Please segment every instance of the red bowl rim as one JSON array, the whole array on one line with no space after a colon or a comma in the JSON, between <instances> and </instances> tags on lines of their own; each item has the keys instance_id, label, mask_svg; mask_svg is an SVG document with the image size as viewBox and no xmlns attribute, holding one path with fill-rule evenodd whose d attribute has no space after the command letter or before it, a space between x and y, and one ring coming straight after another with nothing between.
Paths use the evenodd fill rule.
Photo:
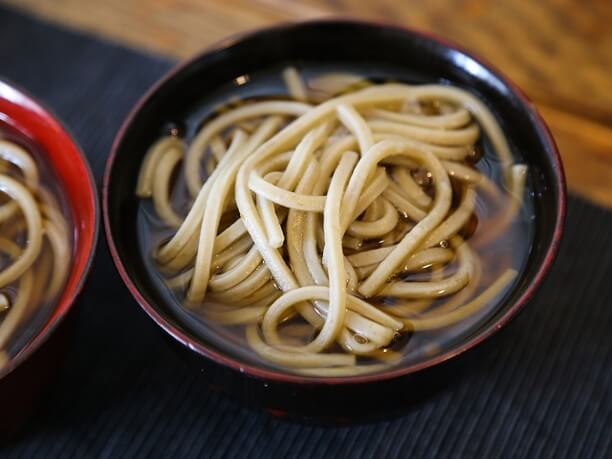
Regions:
<instances>
[{"instance_id":1,"label":"red bowl rim","mask_svg":"<svg viewBox=\"0 0 612 459\"><path fill-rule=\"evenodd\" d=\"M7 377L39 349L43 346L63 321L72 309L76 300L83 288L93 262L99 234L100 212L96 183L87 159L75 138L56 114L46 106L18 85L6 78L2 77L0 83L6 84L13 90L48 123L53 124L63 133L72 146L77 155L76 157L87 172L87 180L89 185L86 190L90 195L93 206L93 220L91 228L87 228L92 235L86 239L90 241L86 248L88 252L85 262L77 273L78 281L66 297L66 289L61 293L62 300L55 305L55 312L52 316L52 322L47 322L32 340L17 355L10 359L6 366L0 370L0 381ZM75 231L82 231L75 224ZM71 274L75 272L73 266Z\"/></svg>"},{"instance_id":2,"label":"red bowl rim","mask_svg":"<svg viewBox=\"0 0 612 459\"><path fill-rule=\"evenodd\" d=\"M113 261L124 283L143 310L167 333L184 346L208 359L253 377L285 383L313 385L357 384L383 381L416 373L454 358L475 347L507 325L532 297L550 269L558 250L562 236L566 210L566 181L558 148L550 130L534 104L520 88L495 67L457 44L426 31L391 23L350 18L327 17L328 18L280 23L274 26L257 28L221 39L189 59L178 63L149 88L132 109L121 126L114 140L105 167L102 192L103 217L105 233ZM507 86L517 97L529 113L541 140L552 153L551 160L555 184L559 192L556 211L556 218L552 239L546 250L546 254L534 277L518 299L497 319L484 330L460 345L432 358L410 365L370 374L351 376L329 377L317 377L297 375L246 364L228 355L216 351L186 335L181 329L168 322L144 297L130 278L120 256L112 236L109 217L108 194L110 175L121 141L136 115L157 90L178 73L211 52L219 51L258 34L275 30L290 29L296 26L328 24L353 24L390 29L421 37L464 54L486 68Z\"/></svg>"}]
</instances>

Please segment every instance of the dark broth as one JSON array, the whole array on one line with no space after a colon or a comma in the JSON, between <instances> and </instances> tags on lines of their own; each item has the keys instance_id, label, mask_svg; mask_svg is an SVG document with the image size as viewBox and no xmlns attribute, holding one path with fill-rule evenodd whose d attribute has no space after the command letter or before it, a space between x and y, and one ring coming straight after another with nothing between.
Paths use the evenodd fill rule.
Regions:
<instances>
[{"instance_id":1,"label":"dark broth","mask_svg":"<svg viewBox=\"0 0 612 459\"><path fill-rule=\"evenodd\" d=\"M39 181L53 196L57 201L60 210L69 228L73 227L67 201L62 189L58 185L59 181L51 167L46 161L44 155L37 144L19 132L13 127L0 120L0 138L7 140L24 148L34 160L38 169ZM63 289L59 289L59 294L38 304L28 304L27 313L5 346L5 350L11 358L21 352L37 334L51 316L56 302ZM18 291L18 280L0 290L0 293L5 294L12 305ZM42 255L52 250L43 236L43 244L41 253L30 269L35 269ZM15 241L23 247L27 244L26 235L22 232ZM3 256L0 260L0 269L4 269L10 262L9 257ZM67 235L71 251L74 243L71 235ZM9 170L6 174L17 177L15 170ZM0 324L4 317L5 312L0 312ZM0 222L0 237L3 236L2 224ZM42 288L41 286L34 285L33 289ZM70 259L63 262L69 264ZM5 196L0 192L0 198Z\"/></svg>"},{"instance_id":2,"label":"dark broth","mask_svg":"<svg viewBox=\"0 0 612 459\"><path fill-rule=\"evenodd\" d=\"M476 217L465 231L473 232L469 240L473 249L481 259L483 272L479 287L474 296L483 291L508 268L514 268L520 275L496 298L474 315L451 326L434 331L405 333L394 342L392 348L403 355L401 364L411 364L446 351L474 332L496 313L502 300L518 281L527 261L534 238L534 209L531 177L527 177L523 208L507 230L494 241L483 247L478 246L479 236L485 233L497 209L479 191L476 206ZM196 315L183 307L183 292L173 293L166 285L151 256L154 249L173 234L173 230L166 228L155 214L150 201L140 201L138 213L138 242L144 265L159 293L182 324L205 342L247 363L283 369L262 359L249 348L244 335L244 327L220 325ZM183 133L186 141L190 142L202 123L212 118L219 107L228 105L228 101L282 97L288 95L281 76L283 65L264 72L260 72L236 79L194 104L194 108L181 120L168 120L169 124L160 129L160 135L168 133L169 127L176 128ZM303 63L298 66L304 79L331 72L353 73L367 78L374 82L399 81L410 83L424 83L418 77L402 68L390 67L373 69L351 65L327 66ZM500 164L487 138L481 138L477 146L481 158L476 164L477 169L490 178L502 191L506 191L502 184ZM177 174L173 195L173 206L180 214L185 215L191 204L181 174ZM516 163L523 162L521 157L508 138ZM280 327L281 337L283 329L294 324L284 324ZM414 274L410 279L418 280L421 274ZM452 264L446 272L446 276L453 268ZM377 241L368 241L375 245L381 243ZM373 298L372 302L382 301ZM359 363L367 361L361 358Z\"/></svg>"}]
</instances>

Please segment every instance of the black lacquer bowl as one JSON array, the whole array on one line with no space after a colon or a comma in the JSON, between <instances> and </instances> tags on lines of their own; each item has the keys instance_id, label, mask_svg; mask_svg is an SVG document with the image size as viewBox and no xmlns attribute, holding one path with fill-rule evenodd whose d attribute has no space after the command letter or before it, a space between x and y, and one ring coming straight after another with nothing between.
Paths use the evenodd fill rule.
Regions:
<instances>
[{"instance_id":1,"label":"black lacquer bowl","mask_svg":"<svg viewBox=\"0 0 612 459\"><path fill-rule=\"evenodd\" d=\"M144 96L128 117L115 139L104 177L103 206L106 234L114 262L128 288L146 313L185 349L184 355L203 373L209 383L250 403L265 407L275 414L341 418L384 413L420 399L456 377L456 364L464 361L463 356L502 328L527 304L552 264L561 237L566 201L564 177L558 152L549 131L533 105L522 92L498 72L466 52L437 38L404 28L344 20L328 20L285 25L230 38L173 69ZM197 110L197 102L237 77L289 64L303 62L335 66L340 63L361 68L385 69L386 75L403 79L407 73L422 81L436 82L444 80L474 92L491 108L514 147L524 154L536 195L535 209L536 221L535 240L527 265L516 285L491 317L453 348L430 359L369 375L331 378L302 377L251 365L224 353L212 344L201 340L177 319L155 288L139 254L137 239L136 216L138 203L134 193L139 167L147 148L161 132L167 120L179 120Z\"/></svg>"}]
</instances>

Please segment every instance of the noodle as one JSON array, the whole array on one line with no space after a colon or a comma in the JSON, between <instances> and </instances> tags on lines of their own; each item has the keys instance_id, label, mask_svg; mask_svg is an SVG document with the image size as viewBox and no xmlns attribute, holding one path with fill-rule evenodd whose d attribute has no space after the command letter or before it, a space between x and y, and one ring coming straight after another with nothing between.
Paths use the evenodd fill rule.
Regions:
<instances>
[{"instance_id":1,"label":"noodle","mask_svg":"<svg viewBox=\"0 0 612 459\"><path fill-rule=\"evenodd\" d=\"M527 171L524 165L514 164L507 141L491 112L476 97L459 88L439 85L371 84L362 78L340 74L318 77L306 83L292 66L281 73L290 96L287 100L237 103L203 124L188 145L175 136L163 137L151 146L142 164L136 194L143 199L152 198L154 212L165 227L173 230L170 238L154 249L154 260L169 289L186 291L184 304L206 320L226 326L242 326L248 346L265 361L302 373L323 376L360 374L400 363L402 354L391 350L399 335L422 330L443 329L481 314L481 310L506 290L518 273L510 267L486 288L482 284L482 261L470 242L480 192L504 206L494 226L476 242L484 245L504 232L520 212ZM487 135L499 159L509 196L490 178L475 170L469 162L483 131ZM172 208L172 176L180 161L186 187L193 199L185 217ZM51 223L48 234L55 253L59 253L54 228ZM0 218L14 210L0 208ZM324 99L318 106L307 103ZM209 178L199 177L204 168Z\"/></svg>"}]
</instances>

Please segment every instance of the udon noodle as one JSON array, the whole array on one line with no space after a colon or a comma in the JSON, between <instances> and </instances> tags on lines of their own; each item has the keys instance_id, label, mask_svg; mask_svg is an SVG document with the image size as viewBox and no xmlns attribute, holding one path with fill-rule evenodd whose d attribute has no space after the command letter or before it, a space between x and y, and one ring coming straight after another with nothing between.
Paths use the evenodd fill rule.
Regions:
<instances>
[{"instance_id":1,"label":"udon noodle","mask_svg":"<svg viewBox=\"0 0 612 459\"><path fill-rule=\"evenodd\" d=\"M316 375L347 375L378 370L400 359L391 346L404 334L441 329L471 317L496 298L514 279L518 272L510 266L482 290L483 267L469 240L475 226L475 200L480 193L495 201L501 209L480 244L497 238L521 209L527 171L526 166L514 163L506 138L492 114L480 100L465 90L446 85L373 84L353 75L324 75L306 84L293 67L282 72L291 97L273 100L246 100L207 120L188 144L173 131L156 141L145 155L135 192L141 199L150 199L163 227L172 228L172 236L152 251L153 260L171 289L184 293L184 307L210 321L229 326L244 326L247 343L262 359L290 371ZM485 132L499 158L506 192L475 167L481 130ZM173 208L172 192L177 174L181 175L192 200L186 216Z\"/></svg>"},{"instance_id":2,"label":"udon noodle","mask_svg":"<svg viewBox=\"0 0 612 459\"><path fill-rule=\"evenodd\" d=\"M15 352L11 349L12 342L20 337L20 329L24 328L29 317L33 316L38 308L55 300L63 287L67 274L71 253L69 237L71 231L54 194L41 181L38 165L30 153L18 144L6 139L0 139L0 326L0 368L5 365Z\"/></svg>"}]
</instances>

